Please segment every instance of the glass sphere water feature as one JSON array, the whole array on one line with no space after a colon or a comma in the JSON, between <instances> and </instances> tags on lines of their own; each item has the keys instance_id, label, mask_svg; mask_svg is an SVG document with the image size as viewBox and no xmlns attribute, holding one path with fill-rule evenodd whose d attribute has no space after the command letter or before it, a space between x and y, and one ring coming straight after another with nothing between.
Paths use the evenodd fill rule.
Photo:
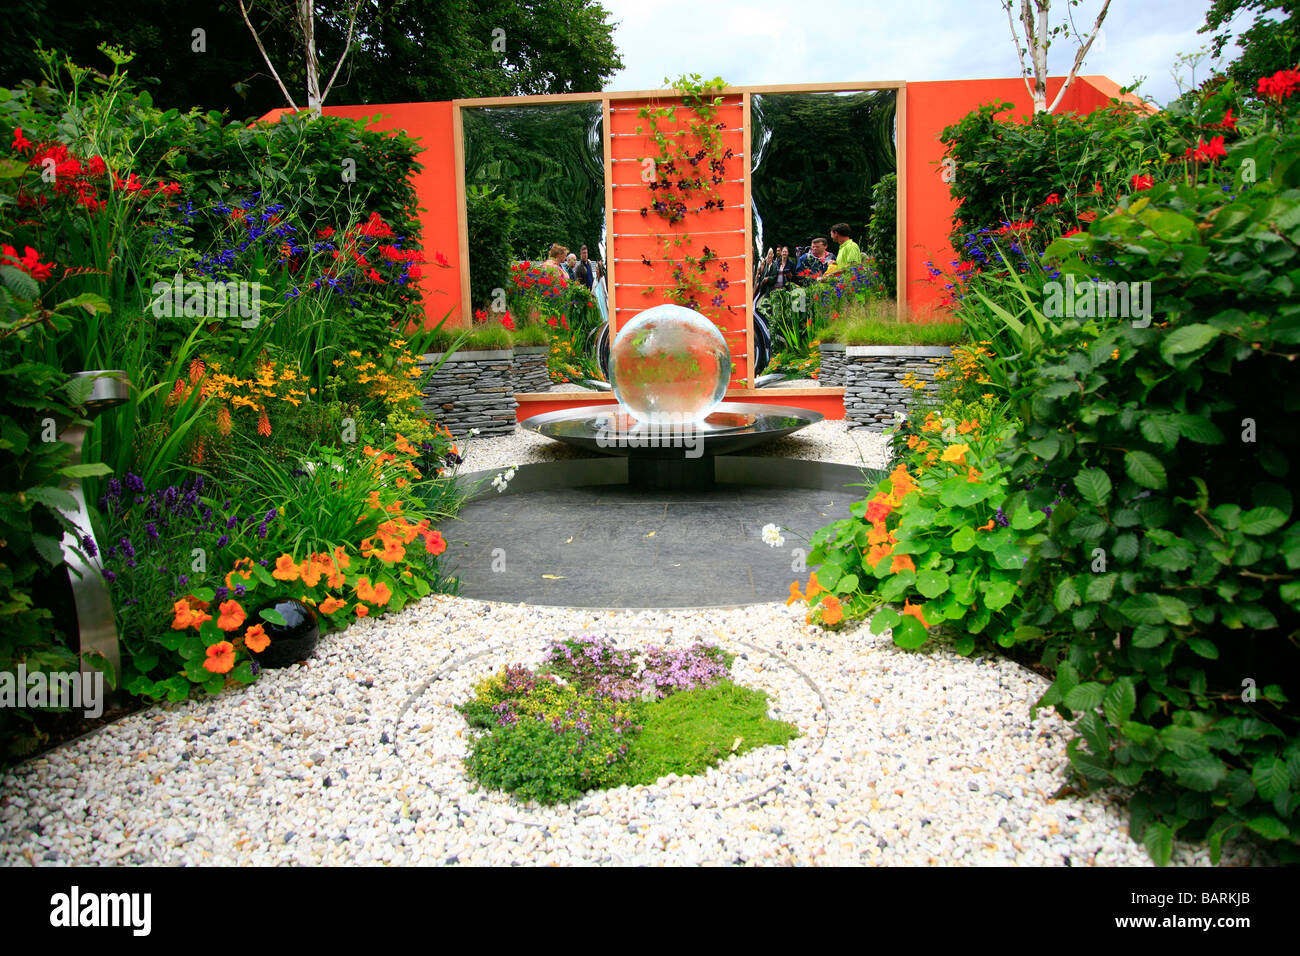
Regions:
<instances>
[{"instance_id":1,"label":"glass sphere water feature","mask_svg":"<svg viewBox=\"0 0 1300 956\"><path fill-rule=\"evenodd\" d=\"M609 374L612 388L621 405L640 421L659 424L676 424L702 421L722 401L733 369L726 340L713 322L693 309L667 303L643 311L619 330L610 351Z\"/></svg>"}]
</instances>

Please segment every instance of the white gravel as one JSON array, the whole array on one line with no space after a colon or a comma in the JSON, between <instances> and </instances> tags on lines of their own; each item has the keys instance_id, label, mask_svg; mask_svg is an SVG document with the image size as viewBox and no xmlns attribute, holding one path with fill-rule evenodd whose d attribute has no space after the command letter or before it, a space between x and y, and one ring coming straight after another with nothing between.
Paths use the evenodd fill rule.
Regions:
<instances>
[{"instance_id":1,"label":"white gravel","mask_svg":"<svg viewBox=\"0 0 1300 956\"><path fill-rule=\"evenodd\" d=\"M553 864L995 864L1146 865L1146 854L1125 835L1126 812L1112 795L1052 800L1063 780L1066 725L1049 712L1030 722L1027 710L1046 682L1004 658L964 659L943 648L906 653L861 626L838 633L820 631L780 606L703 612L596 612L431 598L394 616L367 620L323 642L318 658L213 700L151 709L30 762L0 781L0 864L373 864L506 863ZM468 697L472 683L509 662L537 664L547 640L575 633L606 633L627 646L714 641L739 654L734 677L774 696L773 716L796 723L803 735L786 747L768 747L734 758L703 775L590 794L576 803L550 808L521 804L502 794L475 790L463 769L467 728L452 706ZM1175 863L1207 864L1207 852L1179 846ZM1250 862L1240 850L1225 861Z\"/></svg>"},{"instance_id":2,"label":"white gravel","mask_svg":"<svg viewBox=\"0 0 1300 956\"><path fill-rule=\"evenodd\" d=\"M1149 865L1145 851L1128 837L1122 795L1107 793L1054 800L1065 779L1068 726L1049 710L1031 722L1028 711L1047 681L1001 657L962 658L943 646L905 652L861 625L830 633L805 624L801 608L778 605L692 611L602 611L499 604L432 596L398 614L364 620L322 641L317 658L211 700L150 708L33 760L0 778L0 865L188 864L895 864ZM468 698L473 682L509 663L538 664L547 641L579 633L607 634L626 646L713 641L738 654L734 677L773 696L773 716L796 723L803 735L785 747L767 747L730 759L703 775L590 794L573 804L544 808L475 788L464 772L467 727L453 705ZM790 453L879 467L883 448L877 436L827 421L786 440ZM469 444L465 468L476 471L566 455L560 447L523 432ZM1268 862L1266 853L1244 843L1225 852L1224 863ZM1178 844L1175 864L1208 865L1208 851Z\"/></svg>"}]
</instances>

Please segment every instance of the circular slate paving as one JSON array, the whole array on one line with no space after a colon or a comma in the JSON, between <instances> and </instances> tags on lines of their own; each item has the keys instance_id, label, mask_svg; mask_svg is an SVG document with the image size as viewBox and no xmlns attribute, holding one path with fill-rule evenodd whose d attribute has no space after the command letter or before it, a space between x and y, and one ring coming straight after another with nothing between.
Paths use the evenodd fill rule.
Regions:
<instances>
[{"instance_id":1,"label":"circular slate paving","mask_svg":"<svg viewBox=\"0 0 1300 956\"><path fill-rule=\"evenodd\" d=\"M845 491L719 485L707 491L645 492L619 485L572 488L480 499L465 505L457 521L442 525L449 547L443 563L461 580L461 596L477 599L558 606L614 608L662 608L724 606L786 600L791 580L808 577L801 562L811 533L831 521L847 517L854 498ZM761 541L761 528L770 522L786 528L784 546L774 549Z\"/></svg>"}]
</instances>

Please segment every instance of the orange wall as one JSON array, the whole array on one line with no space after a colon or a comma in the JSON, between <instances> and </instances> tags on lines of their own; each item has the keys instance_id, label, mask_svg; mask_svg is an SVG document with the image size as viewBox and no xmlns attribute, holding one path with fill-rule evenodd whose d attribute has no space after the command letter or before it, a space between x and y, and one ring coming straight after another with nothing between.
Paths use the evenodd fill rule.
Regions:
<instances>
[{"instance_id":1,"label":"orange wall","mask_svg":"<svg viewBox=\"0 0 1300 956\"><path fill-rule=\"evenodd\" d=\"M447 102L351 106L325 106L324 114L371 121L370 126L379 129L400 129L419 141L425 150L416 156L424 168L413 177L421 210L419 214L426 261L421 265L422 277L419 284L425 303L426 326L432 326L451 310L454 314L447 324L455 324L460 311L460 247L457 221L456 164L453 136L452 104ZM438 266L434 256L439 253L446 258L447 266ZM356 172L359 179L367 173L359 160Z\"/></svg>"},{"instance_id":2,"label":"orange wall","mask_svg":"<svg viewBox=\"0 0 1300 956\"><path fill-rule=\"evenodd\" d=\"M724 182L714 187L725 208L693 211L709 198L703 194L686 201L689 210L684 221L672 224L652 211L643 217L639 212L664 195L642 182L642 157L656 157L660 151L649 131L649 121L637 115L650 100L616 100L611 102L613 210L610 217L616 305L615 329L647 308L670 301L666 293L672 286L670 261L689 255L699 258L706 247L720 258L711 261L701 278L710 290L698 310L712 318L723 332L733 357L732 387L744 387L747 370L744 177L742 100L738 94L724 97L715 114L716 122L723 122L722 147L732 149L734 156L724 161ZM687 166L670 177L691 179L709 175L708 170ZM657 122L662 133L690 126L684 119L675 123L661 119ZM680 98L667 96L653 100L655 107L680 105ZM723 306L712 306L713 295L723 295ZM725 278L728 287L721 291L712 284ZM675 243L665 251L664 241ZM684 195L697 196L695 189Z\"/></svg>"},{"instance_id":3,"label":"orange wall","mask_svg":"<svg viewBox=\"0 0 1300 956\"><path fill-rule=\"evenodd\" d=\"M682 247L697 255L706 243L729 261L726 310L714 310L737 357L735 378L745 376L747 344L745 317L743 184L731 181L721 188L727 209L693 214L679 227L653 216L642 218L637 210L651 201L652 194L640 181L640 165L631 161L657 152L648 135L635 136L635 127L646 123L635 114L644 101L614 100L612 107L614 208L610 215L611 247L615 263L617 322L663 300L664 262L650 234L694 234ZM1015 106L1007 115L1025 118L1032 107L1023 81L1018 78L907 83L905 250L901 250L904 294L909 305L922 311L940 301L942 286L928 280L927 259L946 269L955 256L947 240L955 205L941 176L942 130L979 106L994 101L1011 101ZM368 119L379 129L400 128L419 140L425 149L418 157L424 168L415 178L427 259L420 287L425 298L426 321L433 323L453 309L461 322L460 260L452 102L325 107L326 114ZM1057 111L1090 112L1119 96L1119 87L1104 76L1080 76L1074 81ZM740 96L727 96L718 118L727 124L724 143L741 154ZM726 178L738 180L749 163L731 159ZM1055 96L1063 78L1049 79L1048 100ZM442 253L450 267L440 268L434 262L434 253ZM654 263L649 269L640 263L643 254ZM716 264L709 273L711 280L720 277ZM646 286L655 286L655 294L642 295Z\"/></svg>"},{"instance_id":4,"label":"orange wall","mask_svg":"<svg viewBox=\"0 0 1300 956\"><path fill-rule=\"evenodd\" d=\"M907 304L920 311L935 305L943 296L942 278L931 282L925 262L933 261L936 267L951 273L951 263L956 257L947 239L956 205L950 195L950 184L943 182L941 162L945 149L939 138L943 129L979 107L992 102L1011 101L1015 107L1001 116L1023 120L1032 112L1032 102L1022 79L1005 79L907 83L906 168L906 239L904 285ZM1119 97L1119 87L1103 76L1080 76L1072 83L1056 112L1088 113L1107 104L1112 97ZM1063 83L1062 77L1048 79L1049 104Z\"/></svg>"}]
</instances>

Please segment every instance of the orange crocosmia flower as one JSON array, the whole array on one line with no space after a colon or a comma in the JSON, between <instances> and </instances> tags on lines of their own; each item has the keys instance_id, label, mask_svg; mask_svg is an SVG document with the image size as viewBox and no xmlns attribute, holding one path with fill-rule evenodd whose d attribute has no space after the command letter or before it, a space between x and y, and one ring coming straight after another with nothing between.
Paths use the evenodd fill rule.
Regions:
<instances>
[{"instance_id":1,"label":"orange crocosmia flower","mask_svg":"<svg viewBox=\"0 0 1300 956\"><path fill-rule=\"evenodd\" d=\"M224 640L207 647L205 660L203 665L205 669L215 674L225 674L232 670L235 664L235 653L233 644Z\"/></svg>"},{"instance_id":2,"label":"orange crocosmia flower","mask_svg":"<svg viewBox=\"0 0 1300 956\"><path fill-rule=\"evenodd\" d=\"M910 449L915 449L920 440L917 435L910 435L907 440L907 447Z\"/></svg>"},{"instance_id":3,"label":"orange crocosmia flower","mask_svg":"<svg viewBox=\"0 0 1300 956\"><path fill-rule=\"evenodd\" d=\"M842 621L844 617L841 602L834 594L827 594L820 603L822 611L822 623L825 625L834 625Z\"/></svg>"},{"instance_id":4,"label":"orange crocosmia flower","mask_svg":"<svg viewBox=\"0 0 1300 956\"><path fill-rule=\"evenodd\" d=\"M362 618L368 615L369 611L368 607L364 604L358 604L355 608L355 613L358 618Z\"/></svg>"},{"instance_id":5,"label":"orange crocosmia flower","mask_svg":"<svg viewBox=\"0 0 1300 956\"><path fill-rule=\"evenodd\" d=\"M898 555L894 555L890 570L891 573L896 573L902 570L910 570L915 572L916 568L911 555L907 554Z\"/></svg>"},{"instance_id":6,"label":"orange crocosmia flower","mask_svg":"<svg viewBox=\"0 0 1300 956\"><path fill-rule=\"evenodd\" d=\"M285 581L290 581L297 580L300 576L300 569L290 554L284 553L277 560L275 569L272 572L272 577L278 580Z\"/></svg>"},{"instance_id":7,"label":"orange crocosmia flower","mask_svg":"<svg viewBox=\"0 0 1300 956\"><path fill-rule=\"evenodd\" d=\"M270 643L270 638L265 632L263 625L259 623L248 628L244 635L244 642L246 647L251 651L255 653L260 653L266 649Z\"/></svg>"},{"instance_id":8,"label":"orange crocosmia flower","mask_svg":"<svg viewBox=\"0 0 1300 956\"><path fill-rule=\"evenodd\" d=\"M936 417L928 418L922 426L922 432L938 432L943 428L941 420Z\"/></svg>"},{"instance_id":9,"label":"orange crocosmia flower","mask_svg":"<svg viewBox=\"0 0 1300 956\"><path fill-rule=\"evenodd\" d=\"M443 537L440 532L435 529L426 533L424 537L426 552L432 555L437 556L446 551L447 546Z\"/></svg>"},{"instance_id":10,"label":"orange crocosmia flower","mask_svg":"<svg viewBox=\"0 0 1300 956\"><path fill-rule=\"evenodd\" d=\"M401 501L395 501L395 502L387 506L385 510L391 513L401 513L403 505Z\"/></svg>"},{"instance_id":11,"label":"orange crocosmia flower","mask_svg":"<svg viewBox=\"0 0 1300 956\"><path fill-rule=\"evenodd\" d=\"M800 591L798 582L796 581L790 584L789 597L787 601L787 607L794 603L796 601L801 601L805 599L803 594Z\"/></svg>"},{"instance_id":12,"label":"orange crocosmia flower","mask_svg":"<svg viewBox=\"0 0 1300 956\"><path fill-rule=\"evenodd\" d=\"M334 597L330 597L319 604L319 609L323 614L331 615L345 606L347 601Z\"/></svg>"},{"instance_id":13,"label":"orange crocosmia flower","mask_svg":"<svg viewBox=\"0 0 1300 956\"><path fill-rule=\"evenodd\" d=\"M982 476L982 473L973 468L968 466L967 483L977 483Z\"/></svg>"},{"instance_id":14,"label":"orange crocosmia flower","mask_svg":"<svg viewBox=\"0 0 1300 956\"><path fill-rule=\"evenodd\" d=\"M817 579L815 572L811 572L809 580L805 590L807 600L811 601L817 594L826 592L825 588L821 586Z\"/></svg>"},{"instance_id":15,"label":"orange crocosmia flower","mask_svg":"<svg viewBox=\"0 0 1300 956\"><path fill-rule=\"evenodd\" d=\"M371 509L378 510L383 507L378 491L374 490L369 495L367 501L368 505Z\"/></svg>"},{"instance_id":16,"label":"orange crocosmia flower","mask_svg":"<svg viewBox=\"0 0 1300 956\"><path fill-rule=\"evenodd\" d=\"M218 628L225 631L232 631L238 629L243 623L246 617L245 611L237 601L230 599L219 605L219 616L217 624Z\"/></svg>"},{"instance_id":17,"label":"orange crocosmia flower","mask_svg":"<svg viewBox=\"0 0 1300 956\"><path fill-rule=\"evenodd\" d=\"M958 432L962 434L969 434L970 432L978 430L978 422L974 420L963 420L957 427Z\"/></svg>"},{"instance_id":18,"label":"orange crocosmia flower","mask_svg":"<svg viewBox=\"0 0 1300 956\"><path fill-rule=\"evenodd\" d=\"M964 464L964 457L969 448L969 444L954 444L947 447L941 456L943 461L948 462L954 462L958 464Z\"/></svg>"},{"instance_id":19,"label":"orange crocosmia flower","mask_svg":"<svg viewBox=\"0 0 1300 956\"><path fill-rule=\"evenodd\" d=\"M908 599L901 614L913 616L925 627L930 626L923 616L923 607L918 605L912 605Z\"/></svg>"},{"instance_id":20,"label":"orange crocosmia flower","mask_svg":"<svg viewBox=\"0 0 1300 956\"><path fill-rule=\"evenodd\" d=\"M926 454L925 460L927 464L933 464L938 458L938 451L933 449Z\"/></svg>"}]
</instances>

